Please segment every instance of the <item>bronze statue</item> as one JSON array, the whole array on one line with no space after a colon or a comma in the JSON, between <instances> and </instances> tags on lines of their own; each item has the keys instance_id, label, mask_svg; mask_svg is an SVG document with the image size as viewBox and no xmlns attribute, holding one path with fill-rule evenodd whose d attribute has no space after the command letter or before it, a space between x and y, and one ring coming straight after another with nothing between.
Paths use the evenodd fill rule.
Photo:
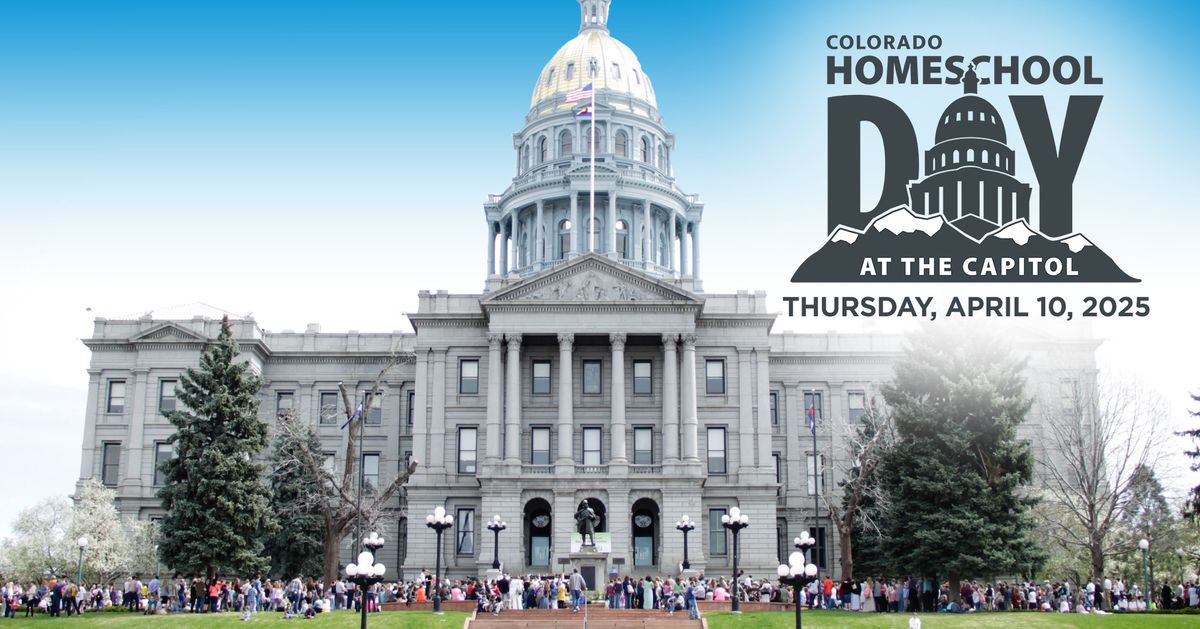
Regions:
<instances>
[{"instance_id":1,"label":"bronze statue","mask_svg":"<svg viewBox=\"0 0 1200 629\"><path fill-rule=\"evenodd\" d=\"M583 540L581 545L588 546L595 546L594 532L599 523L600 518L589 505L585 498L579 505L575 518L577 522L577 531L580 533ZM587 543L590 537L591 543Z\"/></svg>"}]
</instances>

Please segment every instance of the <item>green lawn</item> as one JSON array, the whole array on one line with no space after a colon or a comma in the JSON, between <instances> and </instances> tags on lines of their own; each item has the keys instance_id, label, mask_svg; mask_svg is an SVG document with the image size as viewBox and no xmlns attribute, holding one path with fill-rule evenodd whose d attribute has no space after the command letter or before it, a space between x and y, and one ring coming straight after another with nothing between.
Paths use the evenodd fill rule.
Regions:
<instances>
[{"instance_id":1,"label":"green lawn","mask_svg":"<svg viewBox=\"0 0 1200 629\"><path fill-rule=\"evenodd\" d=\"M312 619L295 618L285 621L281 613L259 613L250 622L241 622L239 613L199 614L180 614L149 616L119 612L106 612L86 614L82 617L51 618L43 613L28 620L20 615L14 620L0 621L0 627L39 629L67 629L71 626L84 626L88 629L245 629L252 626L261 629L289 629L298 624L297 629L358 629L360 621L360 614L344 611L319 614ZM439 617L428 612L406 612L370 613L368 622L370 629L461 629L467 614L460 612L446 612Z\"/></svg>"},{"instance_id":2,"label":"green lawn","mask_svg":"<svg viewBox=\"0 0 1200 629\"><path fill-rule=\"evenodd\" d=\"M1119 615L1093 615L1028 612L997 612L965 614L921 614L922 629L1012 629L1069 627L1082 629L1101 628L1109 629L1194 628L1200 626L1200 616L1148 615L1123 614ZM907 629L908 614L884 614L841 612L803 612L803 628L822 629L886 628ZM737 615L726 612L704 614L710 629L793 629L795 620L792 612L749 612Z\"/></svg>"}]
</instances>

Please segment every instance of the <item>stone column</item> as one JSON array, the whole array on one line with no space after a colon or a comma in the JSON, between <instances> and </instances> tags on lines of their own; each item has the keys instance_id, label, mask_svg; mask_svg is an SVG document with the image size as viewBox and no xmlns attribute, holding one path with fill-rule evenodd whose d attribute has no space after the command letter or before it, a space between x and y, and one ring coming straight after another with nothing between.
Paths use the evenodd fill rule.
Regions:
<instances>
[{"instance_id":1,"label":"stone column","mask_svg":"<svg viewBox=\"0 0 1200 629\"><path fill-rule=\"evenodd\" d=\"M446 373L447 349L443 348L433 349L433 373L431 381L432 403L432 409L430 421L430 448L429 467L436 473L445 473L446 438L445 427Z\"/></svg>"},{"instance_id":2,"label":"stone column","mask_svg":"<svg viewBox=\"0 0 1200 629\"><path fill-rule=\"evenodd\" d=\"M690 223L685 221L681 223L680 232L680 275L690 275L690 270L691 266L689 256L688 227Z\"/></svg>"},{"instance_id":3,"label":"stone column","mask_svg":"<svg viewBox=\"0 0 1200 629\"><path fill-rule=\"evenodd\" d=\"M613 194L611 192L605 196L605 211L607 219L607 241L604 250L610 258L616 258L616 226L617 204Z\"/></svg>"},{"instance_id":4,"label":"stone column","mask_svg":"<svg viewBox=\"0 0 1200 629\"><path fill-rule=\"evenodd\" d=\"M534 227L533 250L531 257L531 263L536 263L539 269L544 259L544 227L543 223L544 219L544 201L540 198L537 202L536 223Z\"/></svg>"},{"instance_id":5,"label":"stone column","mask_svg":"<svg viewBox=\"0 0 1200 629\"><path fill-rule=\"evenodd\" d=\"M579 218L578 193L573 188L570 192L570 220L572 225L571 234L571 252L566 258L577 256L581 250L581 235L585 229Z\"/></svg>"},{"instance_id":6,"label":"stone column","mask_svg":"<svg viewBox=\"0 0 1200 629\"><path fill-rule=\"evenodd\" d=\"M416 352L415 363L415 381L413 411L414 415L413 424L413 456L420 464L418 468L419 473L424 473L430 460L428 455L427 442L427 437L429 430L427 410L427 403L430 385L428 375L429 349L420 347Z\"/></svg>"},{"instance_id":7,"label":"stone column","mask_svg":"<svg viewBox=\"0 0 1200 629\"><path fill-rule=\"evenodd\" d=\"M503 368L501 358L501 346L503 339L503 334L488 333L489 349L486 430L486 458L488 463L493 464L497 463L501 456L502 392L502 378Z\"/></svg>"},{"instance_id":8,"label":"stone column","mask_svg":"<svg viewBox=\"0 0 1200 629\"><path fill-rule=\"evenodd\" d=\"M751 350L747 348L738 348L738 364L737 379L739 410L738 432L739 438L739 460L738 465L739 473L743 470L749 471L755 464L754 450L755 446L755 428L753 419L752 396L754 390L751 368Z\"/></svg>"},{"instance_id":9,"label":"stone column","mask_svg":"<svg viewBox=\"0 0 1200 629\"><path fill-rule=\"evenodd\" d=\"M573 360L572 356L574 335L570 333L559 333L558 338L560 355L559 360L558 415L558 451L556 464L573 465L573 387L572 378Z\"/></svg>"},{"instance_id":10,"label":"stone column","mask_svg":"<svg viewBox=\"0 0 1200 629\"><path fill-rule=\"evenodd\" d=\"M698 283L701 277L700 268L700 250L699 227L699 221L692 224L692 234L693 238L692 247L692 266L691 270L694 280Z\"/></svg>"},{"instance_id":11,"label":"stone column","mask_svg":"<svg viewBox=\"0 0 1200 629\"><path fill-rule=\"evenodd\" d=\"M678 384L678 373L677 342L679 337L677 333L662 334L664 352L663 371L663 449L665 462L677 462L680 456L679 445L679 424L678 405L679 401Z\"/></svg>"},{"instance_id":12,"label":"stone column","mask_svg":"<svg viewBox=\"0 0 1200 629\"><path fill-rule=\"evenodd\" d=\"M511 262L512 270L517 270L521 268L523 264L521 246L521 234L522 228L519 218L519 209L512 211L511 218L512 225L511 230L512 247Z\"/></svg>"},{"instance_id":13,"label":"stone column","mask_svg":"<svg viewBox=\"0 0 1200 629\"><path fill-rule=\"evenodd\" d=\"M682 366L682 433L681 437L683 458L688 461L699 461L697 451L698 437L696 374L696 360L695 351L696 337L694 333L682 334L683 347Z\"/></svg>"},{"instance_id":14,"label":"stone column","mask_svg":"<svg viewBox=\"0 0 1200 629\"><path fill-rule=\"evenodd\" d=\"M487 241L488 245L487 252L487 277L490 277L496 273L495 262L495 224L489 221L488 224L488 236Z\"/></svg>"},{"instance_id":15,"label":"stone column","mask_svg":"<svg viewBox=\"0 0 1200 629\"><path fill-rule=\"evenodd\" d=\"M675 257L676 253L676 245L675 241L676 233L677 216L675 211L671 209L670 217L667 224L668 236L668 244L670 252L667 267L673 271L676 269Z\"/></svg>"},{"instance_id":16,"label":"stone column","mask_svg":"<svg viewBox=\"0 0 1200 629\"><path fill-rule=\"evenodd\" d=\"M760 347L755 350L757 366L757 395L758 413L756 427L757 434L756 447L759 466L764 473L774 474L772 454L772 427L770 421L770 403L769 356L768 347Z\"/></svg>"},{"instance_id":17,"label":"stone column","mask_svg":"<svg viewBox=\"0 0 1200 629\"><path fill-rule=\"evenodd\" d=\"M96 449L96 432L97 418L100 413L101 385L101 371L97 369L88 369L89 383L88 389L80 473L80 479L95 478L97 469L95 465Z\"/></svg>"},{"instance_id":18,"label":"stone column","mask_svg":"<svg viewBox=\"0 0 1200 629\"><path fill-rule=\"evenodd\" d=\"M522 338L520 334L506 334L508 345L508 354L506 368L507 385L506 396L507 407L505 433L505 462L509 464L520 464L521 393L520 374L521 370L520 357L520 347Z\"/></svg>"},{"instance_id":19,"label":"stone column","mask_svg":"<svg viewBox=\"0 0 1200 629\"><path fill-rule=\"evenodd\" d=\"M612 333L610 339L612 357L611 374L611 463L626 463L626 413L625 363L624 354L626 339L626 335L622 333Z\"/></svg>"},{"instance_id":20,"label":"stone column","mask_svg":"<svg viewBox=\"0 0 1200 629\"><path fill-rule=\"evenodd\" d=\"M500 227L501 245L501 265L498 273L502 276L507 276L509 269L508 236L510 232L505 222L502 222Z\"/></svg>"},{"instance_id":21,"label":"stone column","mask_svg":"<svg viewBox=\"0 0 1200 629\"><path fill-rule=\"evenodd\" d=\"M642 203L643 207L643 222L644 228L643 239L644 260L646 264L644 268L649 269L651 264L655 259L653 251L653 227L651 207L651 203L649 199L643 199Z\"/></svg>"},{"instance_id":22,"label":"stone column","mask_svg":"<svg viewBox=\"0 0 1200 629\"><path fill-rule=\"evenodd\" d=\"M132 403L129 412L129 425L127 455L127 465L124 469L119 484L139 487L150 484L143 482L142 475L144 452L144 426L146 411L146 384L149 370L143 368L133 370L134 379L133 388L127 388L126 393Z\"/></svg>"}]
</instances>

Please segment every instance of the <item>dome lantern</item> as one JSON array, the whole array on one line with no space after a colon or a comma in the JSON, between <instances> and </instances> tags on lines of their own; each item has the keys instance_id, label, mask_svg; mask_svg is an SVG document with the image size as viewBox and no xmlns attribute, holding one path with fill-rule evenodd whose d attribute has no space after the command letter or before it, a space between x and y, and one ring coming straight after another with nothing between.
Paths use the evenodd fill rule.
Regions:
<instances>
[{"instance_id":1,"label":"dome lantern","mask_svg":"<svg viewBox=\"0 0 1200 629\"><path fill-rule=\"evenodd\" d=\"M592 30L596 30L608 32L607 23L609 8L611 0L579 0L581 12L580 34Z\"/></svg>"}]
</instances>

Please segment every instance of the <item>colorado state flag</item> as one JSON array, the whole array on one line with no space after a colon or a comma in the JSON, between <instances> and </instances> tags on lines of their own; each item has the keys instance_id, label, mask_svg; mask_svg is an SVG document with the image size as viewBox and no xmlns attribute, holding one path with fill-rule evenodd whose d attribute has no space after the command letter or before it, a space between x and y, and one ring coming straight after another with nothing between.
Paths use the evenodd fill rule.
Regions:
<instances>
[{"instance_id":1,"label":"colorado state flag","mask_svg":"<svg viewBox=\"0 0 1200 629\"><path fill-rule=\"evenodd\" d=\"M590 105L584 105L576 114L577 117L588 117L592 116L592 111Z\"/></svg>"}]
</instances>

